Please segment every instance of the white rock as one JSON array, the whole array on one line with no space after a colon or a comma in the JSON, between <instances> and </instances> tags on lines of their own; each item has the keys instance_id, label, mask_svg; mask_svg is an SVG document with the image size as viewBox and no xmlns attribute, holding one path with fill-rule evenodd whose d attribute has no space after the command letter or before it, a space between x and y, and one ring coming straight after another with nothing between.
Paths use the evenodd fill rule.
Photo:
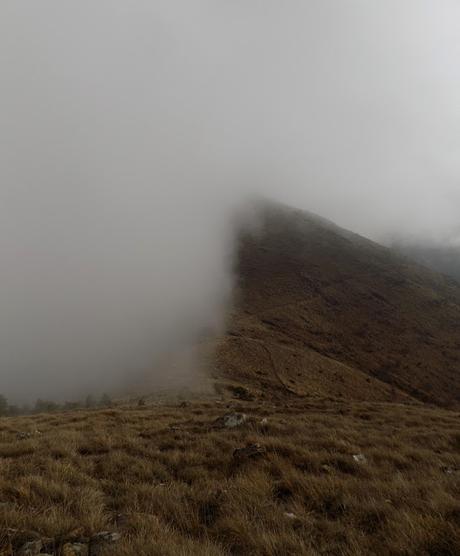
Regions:
<instances>
[{"instance_id":1,"label":"white rock","mask_svg":"<svg viewBox=\"0 0 460 556\"><path fill-rule=\"evenodd\" d=\"M226 428L235 428L244 424L247 420L247 416L242 413L228 413L221 417L216 420L214 424L219 427Z\"/></svg>"},{"instance_id":2,"label":"white rock","mask_svg":"<svg viewBox=\"0 0 460 556\"><path fill-rule=\"evenodd\" d=\"M353 460L358 463L360 464L364 464L367 463L367 460L364 454L354 454L353 456Z\"/></svg>"}]
</instances>

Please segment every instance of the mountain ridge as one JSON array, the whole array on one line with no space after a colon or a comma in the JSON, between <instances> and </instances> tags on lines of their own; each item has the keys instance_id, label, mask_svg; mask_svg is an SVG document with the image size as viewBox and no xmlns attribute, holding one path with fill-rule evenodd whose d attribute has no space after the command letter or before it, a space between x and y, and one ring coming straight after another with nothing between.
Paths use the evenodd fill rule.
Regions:
<instances>
[{"instance_id":1,"label":"mountain ridge","mask_svg":"<svg viewBox=\"0 0 460 556\"><path fill-rule=\"evenodd\" d=\"M318 395L361 400L415 402L457 407L460 402L460 286L455 280L418 265L389 249L313 214L270 202L258 204L255 216L257 223L255 230L241 232L236 273L238 278L237 299L226 336L220 340L217 352L217 365L226 377L241 380L263 397L265 388L274 393L283 381L282 390L293 395Z\"/></svg>"}]
</instances>

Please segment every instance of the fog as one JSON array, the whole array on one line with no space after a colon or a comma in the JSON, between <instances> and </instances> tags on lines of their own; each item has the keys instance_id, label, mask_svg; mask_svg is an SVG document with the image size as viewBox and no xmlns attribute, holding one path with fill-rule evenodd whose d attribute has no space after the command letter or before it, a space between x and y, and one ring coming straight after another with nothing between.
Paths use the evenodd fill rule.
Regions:
<instances>
[{"instance_id":1,"label":"fog","mask_svg":"<svg viewBox=\"0 0 460 556\"><path fill-rule=\"evenodd\" d=\"M223 330L226 309L231 302L235 212L250 195L265 195L314 212L379 241L410 235L424 241L457 242L460 210L460 4L454 0L290 0L283 2L268 0L154 0L42 1L3 0L0 7L0 258L0 391L14 401L40 397L73 399L89 391L115 390L128 385L138 373L156 376L166 372L155 362L166 352L185 349L204 331L218 333Z\"/></svg>"}]
</instances>

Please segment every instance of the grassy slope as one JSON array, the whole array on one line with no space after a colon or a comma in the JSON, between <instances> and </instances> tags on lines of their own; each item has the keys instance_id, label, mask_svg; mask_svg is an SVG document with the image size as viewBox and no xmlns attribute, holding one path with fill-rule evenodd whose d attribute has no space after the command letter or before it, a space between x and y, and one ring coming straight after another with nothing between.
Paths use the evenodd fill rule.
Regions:
<instances>
[{"instance_id":1,"label":"grassy slope","mask_svg":"<svg viewBox=\"0 0 460 556\"><path fill-rule=\"evenodd\" d=\"M23 542L37 535L48 540L47 552L59 555L65 540L88 538L104 529L121 533L121 539L104 553L125 556L230 555L380 555L460 556L460 413L424 404L425 400L454 407L459 396L459 285L398 259L384 249L305 214L271 207L266 214L267 234L243 238L240 262L240 297L226 337L221 340L213 368L223 396L193 401L186 407L164 404L0 419L0 556L11 556ZM213 428L214 419L235 408L251 417L243 427L231 430ZM258 459L237 462L232 452L248 443L259 443L266 451ZM254 401L236 401L228 387L237 387L237 396L249 389ZM366 458L361 464L352 457L360 453ZM31 431L30 439L17 437Z\"/></svg>"},{"instance_id":2,"label":"grassy slope","mask_svg":"<svg viewBox=\"0 0 460 556\"><path fill-rule=\"evenodd\" d=\"M0 427L0 518L3 546L20 544L31 530L55 541L56 555L61 541L106 530L120 532L123 538L104 553L112 555L278 555L301 554L370 555L452 555L460 553L460 438L459 413L416 406L317 400L282 404L241 402L251 420L237 430L214 429L211 423L228 409L222 401L196 402L185 408L169 406L88 411L1 420ZM239 463L232 456L234 449L258 441L267 451L260 458ZM41 431L30 439L16 440L17 431ZM352 457L363 453L367 462L358 464Z\"/></svg>"},{"instance_id":3,"label":"grassy slope","mask_svg":"<svg viewBox=\"0 0 460 556\"><path fill-rule=\"evenodd\" d=\"M240 278L240 300L230 325L230 333L220 344L218 368L231 377L246 381L262 393L270 389L279 390L281 379L290 389L299 393L339 396L346 399L403 400L411 399L454 407L460 403L460 284L399 257L383 247L308 214L279 206L267 205L263 214L260 234L242 237L238 274Z\"/></svg>"}]
</instances>

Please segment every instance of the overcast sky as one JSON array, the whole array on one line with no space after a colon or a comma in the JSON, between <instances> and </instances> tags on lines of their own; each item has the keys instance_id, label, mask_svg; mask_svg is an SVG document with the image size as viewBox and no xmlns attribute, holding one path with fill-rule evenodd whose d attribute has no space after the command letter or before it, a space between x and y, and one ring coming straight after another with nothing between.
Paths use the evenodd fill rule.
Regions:
<instances>
[{"instance_id":1,"label":"overcast sky","mask_svg":"<svg viewBox=\"0 0 460 556\"><path fill-rule=\"evenodd\" d=\"M0 389L19 398L26 380L31 393L68 395L115 368L117 377L133 366L145 367L169 333L190 320L201 326L217 326L230 288L230 218L232 208L251 192L262 193L320 214L360 233L382 240L394 233L441 239L460 234L460 3L455 0L90 0L2 0L0 7L0 248L2 279L0 283Z\"/></svg>"}]
</instances>

